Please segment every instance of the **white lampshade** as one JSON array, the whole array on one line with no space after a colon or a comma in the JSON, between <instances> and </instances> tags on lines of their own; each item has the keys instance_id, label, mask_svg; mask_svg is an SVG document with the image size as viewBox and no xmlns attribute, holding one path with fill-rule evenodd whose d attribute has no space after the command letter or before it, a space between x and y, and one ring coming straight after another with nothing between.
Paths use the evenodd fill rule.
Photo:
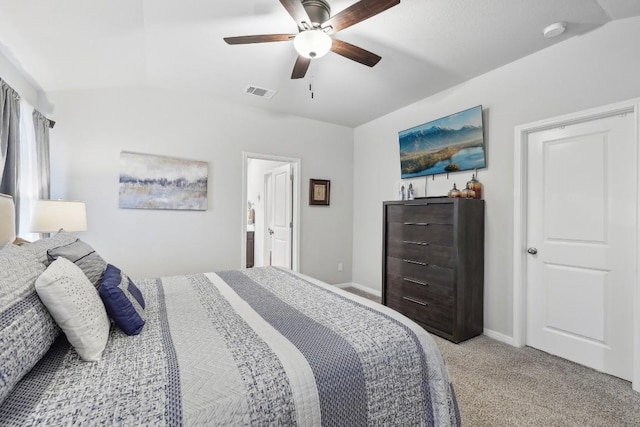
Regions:
<instances>
[{"instance_id":1,"label":"white lampshade","mask_svg":"<svg viewBox=\"0 0 640 427\"><path fill-rule=\"evenodd\" d=\"M76 201L52 200L39 200L35 203L32 215L31 232L46 233L57 232L62 229L66 231L87 231L87 220L85 203Z\"/></svg>"},{"instance_id":2,"label":"white lampshade","mask_svg":"<svg viewBox=\"0 0 640 427\"><path fill-rule=\"evenodd\" d=\"M300 56L312 59L319 58L328 53L332 46L332 38L323 31L318 29L319 30L308 30L300 32L294 39L294 47Z\"/></svg>"},{"instance_id":3,"label":"white lampshade","mask_svg":"<svg viewBox=\"0 0 640 427\"><path fill-rule=\"evenodd\" d=\"M15 220L15 205L11 196L0 194L0 218L3 218L0 222L0 248L3 244L12 242L16 239Z\"/></svg>"}]
</instances>

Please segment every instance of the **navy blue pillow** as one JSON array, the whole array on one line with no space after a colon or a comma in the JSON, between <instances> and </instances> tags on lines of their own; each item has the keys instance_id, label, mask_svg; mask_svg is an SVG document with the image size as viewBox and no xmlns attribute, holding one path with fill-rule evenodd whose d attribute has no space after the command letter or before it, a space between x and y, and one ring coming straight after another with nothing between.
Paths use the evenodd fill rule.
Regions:
<instances>
[{"instance_id":1,"label":"navy blue pillow","mask_svg":"<svg viewBox=\"0 0 640 427\"><path fill-rule=\"evenodd\" d=\"M145 303L141 292L135 285L131 279L115 266L108 264L103 276L99 292L101 298L108 314L114 321L118 327L124 331L127 335L135 335L139 334L145 324L144 317L144 313Z\"/></svg>"}]
</instances>

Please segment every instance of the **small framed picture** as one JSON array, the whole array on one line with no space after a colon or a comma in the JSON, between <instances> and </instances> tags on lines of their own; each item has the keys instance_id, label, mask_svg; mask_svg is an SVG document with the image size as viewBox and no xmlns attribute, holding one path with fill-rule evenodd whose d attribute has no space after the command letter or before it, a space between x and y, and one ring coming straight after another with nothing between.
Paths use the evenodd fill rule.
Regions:
<instances>
[{"instance_id":1,"label":"small framed picture","mask_svg":"<svg viewBox=\"0 0 640 427\"><path fill-rule=\"evenodd\" d=\"M328 206L330 203L330 180L310 179L309 196L309 205L324 205Z\"/></svg>"}]
</instances>

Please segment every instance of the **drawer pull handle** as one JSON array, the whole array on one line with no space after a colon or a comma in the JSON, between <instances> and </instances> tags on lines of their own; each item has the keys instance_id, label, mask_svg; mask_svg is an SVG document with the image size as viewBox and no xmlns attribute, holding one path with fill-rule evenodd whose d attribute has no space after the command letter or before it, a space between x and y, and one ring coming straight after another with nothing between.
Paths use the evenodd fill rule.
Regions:
<instances>
[{"instance_id":1,"label":"drawer pull handle","mask_svg":"<svg viewBox=\"0 0 640 427\"><path fill-rule=\"evenodd\" d=\"M414 245L427 246L430 244L426 242L412 241L404 240L403 243L406 244Z\"/></svg>"},{"instance_id":2,"label":"drawer pull handle","mask_svg":"<svg viewBox=\"0 0 640 427\"><path fill-rule=\"evenodd\" d=\"M403 280L408 282L424 286L428 286L429 284L425 282L424 282L414 279L404 277Z\"/></svg>"},{"instance_id":3,"label":"drawer pull handle","mask_svg":"<svg viewBox=\"0 0 640 427\"><path fill-rule=\"evenodd\" d=\"M411 264L419 265L423 266L427 266L427 263L423 262L416 261L407 259L403 259L404 262Z\"/></svg>"},{"instance_id":4,"label":"drawer pull handle","mask_svg":"<svg viewBox=\"0 0 640 427\"><path fill-rule=\"evenodd\" d=\"M429 224L425 222L405 222L402 224L406 225L417 226L426 226Z\"/></svg>"},{"instance_id":5,"label":"drawer pull handle","mask_svg":"<svg viewBox=\"0 0 640 427\"><path fill-rule=\"evenodd\" d=\"M452 202L438 203L433 203L428 202L424 203L406 203L405 206L426 206L439 205L443 206L447 205L451 205L455 204Z\"/></svg>"},{"instance_id":6,"label":"drawer pull handle","mask_svg":"<svg viewBox=\"0 0 640 427\"><path fill-rule=\"evenodd\" d=\"M403 299L423 306L427 306L428 305L427 303L414 298L405 296Z\"/></svg>"}]
</instances>

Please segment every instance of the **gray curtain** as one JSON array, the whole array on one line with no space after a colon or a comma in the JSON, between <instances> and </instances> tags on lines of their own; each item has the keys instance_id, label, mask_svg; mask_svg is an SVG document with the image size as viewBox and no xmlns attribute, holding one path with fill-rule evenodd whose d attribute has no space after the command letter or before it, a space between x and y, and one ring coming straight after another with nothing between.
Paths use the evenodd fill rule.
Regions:
<instances>
[{"instance_id":1,"label":"gray curtain","mask_svg":"<svg viewBox=\"0 0 640 427\"><path fill-rule=\"evenodd\" d=\"M20 97L14 90L0 78L0 193L4 193L13 196L16 206L16 212L19 212L18 168L20 159L20 151L19 147ZM16 215L16 230L18 229L19 221L19 215Z\"/></svg>"},{"instance_id":2,"label":"gray curtain","mask_svg":"<svg viewBox=\"0 0 640 427\"><path fill-rule=\"evenodd\" d=\"M50 167L49 130L52 126L52 122L39 112L35 110L33 112L33 119L35 131L38 176L39 194L39 199L50 199Z\"/></svg>"}]
</instances>

